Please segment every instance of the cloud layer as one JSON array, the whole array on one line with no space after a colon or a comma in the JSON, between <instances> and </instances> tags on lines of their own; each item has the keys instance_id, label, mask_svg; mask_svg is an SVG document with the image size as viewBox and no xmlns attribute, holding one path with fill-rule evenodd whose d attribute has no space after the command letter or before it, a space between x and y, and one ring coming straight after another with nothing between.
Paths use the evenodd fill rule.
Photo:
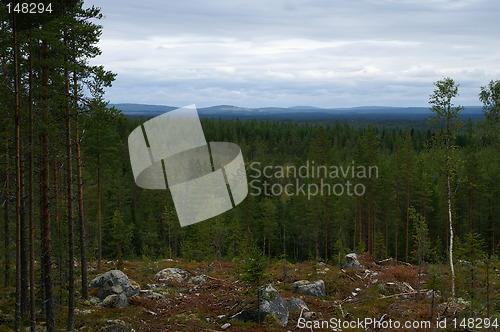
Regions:
<instances>
[{"instance_id":1,"label":"cloud layer","mask_svg":"<svg viewBox=\"0 0 500 332\"><path fill-rule=\"evenodd\" d=\"M227 104L251 107L308 105L326 107L338 107L368 105L425 106L435 81L445 76L453 77L460 85L460 96L456 102L466 105L479 105L477 95L480 87L492 79L500 79L500 52L498 15L500 4L497 0L361 0L345 1L323 0L262 0L246 1L236 0L144 1L92 0L85 4L101 7L105 17L100 23L104 28L100 45L104 54L94 61L118 74L114 87L108 90L107 97L114 103L123 102L157 104L180 106L195 103L201 107L219 104Z\"/></svg>"}]
</instances>

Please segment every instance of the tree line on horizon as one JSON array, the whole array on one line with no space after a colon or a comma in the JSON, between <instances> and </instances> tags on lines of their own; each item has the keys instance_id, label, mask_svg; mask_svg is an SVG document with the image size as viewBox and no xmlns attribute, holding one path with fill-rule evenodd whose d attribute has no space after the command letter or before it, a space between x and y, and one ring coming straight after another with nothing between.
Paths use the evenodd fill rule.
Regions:
<instances>
[{"instance_id":1,"label":"tree line on horizon","mask_svg":"<svg viewBox=\"0 0 500 332\"><path fill-rule=\"evenodd\" d=\"M100 66L90 65L88 60L101 53L97 46L102 28L94 22L102 16L98 8L83 8L83 1L51 1L58 11L48 15L9 14L4 7L0 8L0 94L2 157L0 164L3 242L0 246L3 287L15 287L15 330L19 332L24 324L35 330L37 322L44 321L48 331L56 331L56 313L67 312L66 330L74 330L75 298L88 298L88 268L104 269L106 260L145 259L182 257L187 260L235 260L256 248L270 259L285 258L291 261L313 260L339 263L346 252L368 253L379 259L390 257L407 262L450 263L452 270L454 251L457 259L468 259L471 245L485 258L497 255L499 248L499 129L500 81L492 81L482 89L479 97L484 106L485 120L465 123L459 121L461 107L453 105L453 99L458 93L458 85L449 78L438 81L429 100L434 113L433 125L426 128L410 128L359 126L340 121L327 124L247 120L201 119L207 140L234 142L242 148L246 166L256 160L263 165L302 165L309 159L320 165L375 165L380 170L377 178L358 179L367 188L364 196L319 196L309 199L305 196L249 196L238 206L227 213L188 227L180 228L169 191L142 190L134 184L128 153L127 139L130 132L143 123L145 119L127 118L107 106L103 90L114 81L114 74ZM419 244L427 241L432 248L423 255ZM37 307L42 309L43 317L37 313Z\"/></svg>"}]
</instances>

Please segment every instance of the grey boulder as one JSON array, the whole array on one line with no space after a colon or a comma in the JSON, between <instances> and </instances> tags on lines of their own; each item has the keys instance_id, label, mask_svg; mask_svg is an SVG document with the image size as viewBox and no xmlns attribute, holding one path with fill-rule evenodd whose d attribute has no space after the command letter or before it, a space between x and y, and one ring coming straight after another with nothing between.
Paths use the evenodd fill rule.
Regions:
<instances>
[{"instance_id":1,"label":"grey boulder","mask_svg":"<svg viewBox=\"0 0 500 332\"><path fill-rule=\"evenodd\" d=\"M289 297L291 298L286 299L286 303L289 310L301 310L303 309L308 311L309 309L304 301L301 299L293 297Z\"/></svg>"},{"instance_id":2,"label":"grey boulder","mask_svg":"<svg viewBox=\"0 0 500 332\"><path fill-rule=\"evenodd\" d=\"M157 273L155 276L155 280L161 282L166 282L174 280L177 281L184 281L188 279L189 275L190 274L186 271L178 268L165 268Z\"/></svg>"},{"instance_id":3,"label":"grey boulder","mask_svg":"<svg viewBox=\"0 0 500 332\"><path fill-rule=\"evenodd\" d=\"M261 300L259 306L255 305L249 305L238 313L230 317L233 320L261 322L268 321L273 321L278 325L283 327L287 326L289 314L288 308L285 300L280 295L276 289L270 285L260 287L261 295Z\"/></svg>"},{"instance_id":4,"label":"grey boulder","mask_svg":"<svg viewBox=\"0 0 500 332\"><path fill-rule=\"evenodd\" d=\"M350 268L363 269L363 267L360 263L358 259L358 256L354 253L349 253L344 256L345 261L343 265L344 268Z\"/></svg>"},{"instance_id":5,"label":"grey boulder","mask_svg":"<svg viewBox=\"0 0 500 332\"><path fill-rule=\"evenodd\" d=\"M326 295L325 285L323 280L319 280L314 282L312 282L305 280L301 280L293 283L291 287L291 291L297 294L309 295L321 298L325 297Z\"/></svg>"},{"instance_id":6,"label":"grey boulder","mask_svg":"<svg viewBox=\"0 0 500 332\"><path fill-rule=\"evenodd\" d=\"M126 274L119 270L111 270L94 278L89 284L89 288L98 288L98 297L101 302L100 305L107 307L123 307L127 305L127 299L140 292L140 287L134 282L130 280Z\"/></svg>"}]
</instances>

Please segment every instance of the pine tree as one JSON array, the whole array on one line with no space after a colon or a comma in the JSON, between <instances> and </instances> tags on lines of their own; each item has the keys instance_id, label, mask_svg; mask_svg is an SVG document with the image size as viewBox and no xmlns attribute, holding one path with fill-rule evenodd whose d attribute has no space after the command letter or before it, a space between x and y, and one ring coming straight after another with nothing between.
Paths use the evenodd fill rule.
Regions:
<instances>
[{"instance_id":1,"label":"pine tree","mask_svg":"<svg viewBox=\"0 0 500 332\"><path fill-rule=\"evenodd\" d=\"M258 314L259 323L261 323L260 307L261 297L261 292L260 287L263 281L267 276L266 271L268 263L264 255L260 249L255 246L251 246L247 252L241 257L241 271L242 269L241 279L245 282L250 286L252 291L256 293L257 306L259 311Z\"/></svg>"},{"instance_id":2,"label":"pine tree","mask_svg":"<svg viewBox=\"0 0 500 332\"><path fill-rule=\"evenodd\" d=\"M123 264L123 258L125 250L127 250L131 240L132 236L132 231L131 227L124 222L121 212L119 210L115 210L113 215L111 232L112 244L115 248L115 253L117 260L117 269L121 269Z\"/></svg>"}]
</instances>

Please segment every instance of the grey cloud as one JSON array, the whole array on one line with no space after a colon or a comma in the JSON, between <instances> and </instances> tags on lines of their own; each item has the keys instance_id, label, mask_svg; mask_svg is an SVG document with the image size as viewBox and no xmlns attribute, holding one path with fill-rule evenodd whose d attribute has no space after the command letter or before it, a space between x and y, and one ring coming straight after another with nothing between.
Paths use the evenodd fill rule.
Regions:
<instances>
[{"instance_id":1,"label":"grey cloud","mask_svg":"<svg viewBox=\"0 0 500 332\"><path fill-rule=\"evenodd\" d=\"M466 104L478 104L477 95L480 85L485 85L491 79L498 79L500 64L497 15L500 3L493 0L367 0L348 1L314 0L251 1L199 0L181 2L152 0L140 3L135 1L99 0L87 3L101 6L106 17L102 22L104 30L101 46L104 54L96 61L119 74L115 86L107 93L112 102L143 102L181 106L195 102L203 106L219 103L247 106L290 106L305 103L320 106L351 106L372 104L401 105L426 105L433 82L444 76L451 76L461 83L461 99Z\"/></svg>"}]
</instances>

